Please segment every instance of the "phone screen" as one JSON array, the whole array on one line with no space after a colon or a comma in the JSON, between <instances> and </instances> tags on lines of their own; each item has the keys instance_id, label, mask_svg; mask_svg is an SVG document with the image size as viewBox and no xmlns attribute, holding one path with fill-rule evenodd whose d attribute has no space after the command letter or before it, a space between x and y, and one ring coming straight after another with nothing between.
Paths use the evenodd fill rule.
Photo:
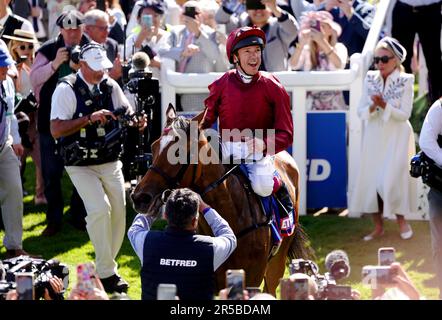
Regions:
<instances>
[{"instance_id":1,"label":"phone screen","mask_svg":"<svg viewBox=\"0 0 442 320\"><path fill-rule=\"evenodd\" d=\"M148 26L146 27L151 27L152 25L152 15L148 14L144 14L143 16L142 14L142 21L143 25Z\"/></svg>"},{"instance_id":2,"label":"phone screen","mask_svg":"<svg viewBox=\"0 0 442 320\"><path fill-rule=\"evenodd\" d=\"M382 266L390 266L394 261L395 263L395 249L393 248L379 248L378 253L378 264Z\"/></svg>"},{"instance_id":3,"label":"phone screen","mask_svg":"<svg viewBox=\"0 0 442 320\"><path fill-rule=\"evenodd\" d=\"M226 273L226 288L229 289L228 296L228 300L242 300L243 298L243 292L245 288L245 275L244 270L240 269L236 269L238 270L227 270Z\"/></svg>"},{"instance_id":4,"label":"phone screen","mask_svg":"<svg viewBox=\"0 0 442 320\"><path fill-rule=\"evenodd\" d=\"M157 300L175 300L177 289L176 285L174 284L167 284L161 283L163 284L159 284L157 290Z\"/></svg>"},{"instance_id":5,"label":"phone screen","mask_svg":"<svg viewBox=\"0 0 442 320\"><path fill-rule=\"evenodd\" d=\"M34 300L35 296L34 289L34 275L33 273L25 272L21 273L15 273L15 276L16 288L18 296L18 300Z\"/></svg>"},{"instance_id":6,"label":"phone screen","mask_svg":"<svg viewBox=\"0 0 442 320\"><path fill-rule=\"evenodd\" d=\"M77 265L77 286L79 290L86 291L92 291L96 286L94 281L95 275L95 268L93 263L91 262L87 262L89 263L84 263Z\"/></svg>"}]
</instances>

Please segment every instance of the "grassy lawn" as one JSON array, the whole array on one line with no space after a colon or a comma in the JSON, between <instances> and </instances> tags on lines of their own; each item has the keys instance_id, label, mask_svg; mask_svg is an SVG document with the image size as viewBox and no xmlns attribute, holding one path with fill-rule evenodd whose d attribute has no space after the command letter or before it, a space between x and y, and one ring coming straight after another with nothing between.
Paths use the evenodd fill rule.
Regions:
<instances>
[{"instance_id":1,"label":"grassy lawn","mask_svg":"<svg viewBox=\"0 0 442 320\"><path fill-rule=\"evenodd\" d=\"M351 265L351 272L350 277L344 280L342 284L348 284L361 291L363 299L369 299L371 290L361 285L361 270L364 265L377 264L377 248L385 246L396 247L397 259L406 269L420 292L428 299L438 299L438 290L436 285L430 247L430 234L428 222L422 221L415 221L411 222L415 234L413 238L407 241L400 238L395 221L386 221L385 228L385 236L367 243L362 240L363 236L371 231L372 225L369 217L355 219L330 215L323 215L318 217L308 216L301 217L301 222L309 235L311 243L316 253L317 261L321 273L325 272L324 262L326 254L335 249L343 249L348 253ZM46 238L39 236L45 227L45 206L36 207L33 203L34 181L34 169L32 163L28 162L25 188L30 192L30 196L25 197L24 228L24 249L32 253L41 254L46 259L56 258L69 266L71 286L75 281L75 267L79 262L94 261L94 250L86 232L80 232L67 223L67 214L64 222L62 232L51 238ZM132 299L140 299L141 293L139 275L140 263L126 237L118 257L120 274L129 282L130 286L128 293ZM71 192L69 178L65 175L64 180L65 212L69 209L68 203ZM129 227L135 214L129 205L127 211L127 227ZM0 259L4 258L5 248L0 245ZM3 231L0 231L0 238L3 238Z\"/></svg>"}]
</instances>

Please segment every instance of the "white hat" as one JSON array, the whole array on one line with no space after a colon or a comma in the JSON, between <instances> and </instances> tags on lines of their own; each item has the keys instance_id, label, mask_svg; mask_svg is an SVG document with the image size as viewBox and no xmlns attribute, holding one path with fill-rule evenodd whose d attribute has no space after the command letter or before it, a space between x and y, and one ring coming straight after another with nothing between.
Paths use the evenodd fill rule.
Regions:
<instances>
[{"instance_id":1,"label":"white hat","mask_svg":"<svg viewBox=\"0 0 442 320\"><path fill-rule=\"evenodd\" d=\"M113 66L112 62L108 59L104 47L97 43L91 42L82 47L80 56L80 60L85 61L91 69L95 71L99 71L112 68Z\"/></svg>"}]
</instances>

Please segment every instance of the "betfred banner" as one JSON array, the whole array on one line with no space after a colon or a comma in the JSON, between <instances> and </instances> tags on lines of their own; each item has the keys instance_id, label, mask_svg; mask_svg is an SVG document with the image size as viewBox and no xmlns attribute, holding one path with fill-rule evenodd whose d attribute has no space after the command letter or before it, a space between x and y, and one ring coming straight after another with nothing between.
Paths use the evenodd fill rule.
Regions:
<instances>
[{"instance_id":1,"label":"betfred banner","mask_svg":"<svg viewBox=\"0 0 442 320\"><path fill-rule=\"evenodd\" d=\"M307 208L320 208L324 207L343 208L347 207L347 176L346 113L344 112L325 113L307 113Z\"/></svg>"}]
</instances>

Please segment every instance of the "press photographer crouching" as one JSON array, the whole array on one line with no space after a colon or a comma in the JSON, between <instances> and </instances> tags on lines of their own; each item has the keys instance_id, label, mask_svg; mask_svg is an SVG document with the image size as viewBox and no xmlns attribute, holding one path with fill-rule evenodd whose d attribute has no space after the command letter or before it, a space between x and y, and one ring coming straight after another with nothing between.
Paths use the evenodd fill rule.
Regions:
<instances>
[{"instance_id":1,"label":"press photographer crouching","mask_svg":"<svg viewBox=\"0 0 442 320\"><path fill-rule=\"evenodd\" d=\"M427 114L422 127L419 140L419 144L422 151L421 157L413 157L411 164L411 175L415 177L422 176L423 182L430 186L430 190L428 194L430 223L432 249L439 289L439 299L442 299L442 138L442 97L432 105ZM417 161L422 159L424 161Z\"/></svg>"},{"instance_id":2,"label":"press photographer crouching","mask_svg":"<svg viewBox=\"0 0 442 320\"><path fill-rule=\"evenodd\" d=\"M86 227L95 251L97 273L104 287L107 292L127 292L128 284L119 276L115 259L121 247L124 238L126 218L124 181L119 158L122 148L124 127L117 117L118 114L132 115L133 110L118 84L106 75L106 69L112 68L112 63L108 60L104 47L97 43L92 42L81 47L80 60L80 71L75 75L71 75L62 79L53 94L51 116L51 134L58 142L67 172L84 203L87 212ZM128 123L143 130L146 125L145 118L136 118Z\"/></svg>"},{"instance_id":3,"label":"press photographer crouching","mask_svg":"<svg viewBox=\"0 0 442 320\"><path fill-rule=\"evenodd\" d=\"M49 260L37 259L26 256L20 256L18 257L0 261L0 300L64 300L64 293L68 286L69 280L69 270L67 266L56 260Z\"/></svg>"}]
</instances>

